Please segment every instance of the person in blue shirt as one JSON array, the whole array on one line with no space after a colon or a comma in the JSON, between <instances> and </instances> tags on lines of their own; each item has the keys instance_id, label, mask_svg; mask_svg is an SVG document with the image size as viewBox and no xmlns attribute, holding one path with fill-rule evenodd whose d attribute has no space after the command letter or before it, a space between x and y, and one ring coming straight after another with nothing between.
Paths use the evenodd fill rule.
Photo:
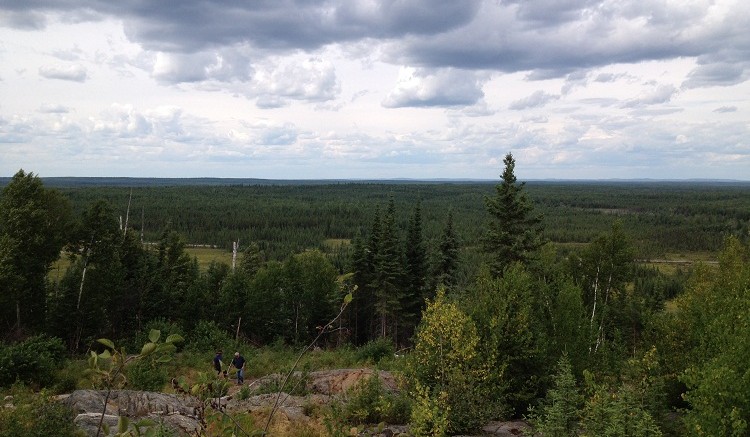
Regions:
<instances>
[{"instance_id":1,"label":"person in blue shirt","mask_svg":"<svg viewBox=\"0 0 750 437\"><path fill-rule=\"evenodd\" d=\"M237 384L240 385L244 382L244 369L246 361L244 357L241 356L239 352L235 352L234 357L231 363L237 370Z\"/></svg>"}]
</instances>

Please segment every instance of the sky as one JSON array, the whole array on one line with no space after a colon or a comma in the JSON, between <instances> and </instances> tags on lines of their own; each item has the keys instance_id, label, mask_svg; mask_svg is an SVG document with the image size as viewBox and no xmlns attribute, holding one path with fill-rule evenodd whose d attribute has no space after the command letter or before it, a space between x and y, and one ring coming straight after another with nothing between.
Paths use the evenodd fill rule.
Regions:
<instances>
[{"instance_id":1,"label":"sky","mask_svg":"<svg viewBox=\"0 0 750 437\"><path fill-rule=\"evenodd\" d=\"M1 0L0 5L0 176L11 176L21 169L41 176L266 178L271 179L369 179L416 178L498 179L506 153L514 154L518 179L750 179L750 0L737 0Z\"/></svg>"}]
</instances>

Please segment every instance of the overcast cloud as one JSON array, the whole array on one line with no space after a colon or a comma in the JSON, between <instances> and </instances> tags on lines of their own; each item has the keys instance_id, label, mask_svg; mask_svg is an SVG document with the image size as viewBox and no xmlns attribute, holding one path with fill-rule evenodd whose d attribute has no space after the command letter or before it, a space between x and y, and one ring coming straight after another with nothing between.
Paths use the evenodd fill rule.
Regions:
<instances>
[{"instance_id":1,"label":"overcast cloud","mask_svg":"<svg viewBox=\"0 0 750 437\"><path fill-rule=\"evenodd\" d=\"M750 179L750 4L744 0L599 0L316 0L207 1L11 0L0 3L0 175L10 176L20 168L46 176L260 177L265 178L497 178L506 152L515 153L519 178L705 178Z\"/></svg>"}]
</instances>

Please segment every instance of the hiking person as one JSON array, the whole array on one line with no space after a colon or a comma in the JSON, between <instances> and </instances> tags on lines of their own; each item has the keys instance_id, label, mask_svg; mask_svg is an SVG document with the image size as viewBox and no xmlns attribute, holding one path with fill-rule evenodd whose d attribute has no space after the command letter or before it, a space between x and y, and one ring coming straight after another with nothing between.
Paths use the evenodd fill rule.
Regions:
<instances>
[{"instance_id":1,"label":"hiking person","mask_svg":"<svg viewBox=\"0 0 750 437\"><path fill-rule=\"evenodd\" d=\"M227 376L227 372L223 368L223 362L222 351L220 350L218 351L217 351L215 356L213 360L213 364L214 368L217 372L217 377L222 375L222 371L225 378Z\"/></svg>"},{"instance_id":2,"label":"hiking person","mask_svg":"<svg viewBox=\"0 0 750 437\"><path fill-rule=\"evenodd\" d=\"M237 369L237 384L240 385L244 382L244 372L245 362L246 362L245 358L241 356L239 352L235 352L234 357L232 360L231 365Z\"/></svg>"}]
</instances>

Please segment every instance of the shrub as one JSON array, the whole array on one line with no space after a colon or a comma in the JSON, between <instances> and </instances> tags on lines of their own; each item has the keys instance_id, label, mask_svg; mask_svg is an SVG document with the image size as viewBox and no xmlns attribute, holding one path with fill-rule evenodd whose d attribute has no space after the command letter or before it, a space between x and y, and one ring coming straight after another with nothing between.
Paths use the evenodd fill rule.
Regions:
<instances>
[{"instance_id":1,"label":"shrub","mask_svg":"<svg viewBox=\"0 0 750 437\"><path fill-rule=\"evenodd\" d=\"M358 361L368 361L377 364L384 358L389 357L393 357L395 350L392 342L386 338L378 338L378 339L371 341L357 349L356 358L357 356Z\"/></svg>"},{"instance_id":2,"label":"shrub","mask_svg":"<svg viewBox=\"0 0 750 437\"><path fill-rule=\"evenodd\" d=\"M65 353L65 347L60 339L42 335L29 338L22 342L12 345L0 345L0 386L8 387L17 380L27 383L46 386L53 382L55 371L63 360Z\"/></svg>"},{"instance_id":3,"label":"shrub","mask_svg":"<svg viewBox=\"0 0 750 437\"><path fill-rule=\"evenodd\" d=\"M557 369L553 379L553 387L548 392L539 410L530 409L528 420L534 429L534 433L540 433L546 437L577 437L579 412L578 408L581 398L576 387L571 365L567 355L562 355L557 364Z\"/></svg>"},{"instance_id":4,"label":"shrub","mask_svg":"<svg viewBox=\"0 0 750 437\"><path fill-rule=\"evenodd\" d=\"M165 366L157 366L149 360L140 360L128 366L126 373L129 386L133 389L149 391L159 391L168 380L168 374Z\"/></svg>"},{"instance_id":5,"label":"shrub","mask_svg":"<svg viewBox=\"0 0 750 437\"><path fill-rule=\"evenodd\" d=\"M19 400L15 408L0 408L0 437L34 436L39 437L71 437L79 435L73 421L75 415L72 410L63 404L50 399L46 393L42 391L41 395L35 395L27 399L24 397Z\"/></svg>"},{"instance_id":6,"label":"shrub","mask_svg":"<svg viewBox=\"0 0 750 437\"><path fill-rule=\"evenodd\" d=\"M224 349L229 352L235 345L235 341L231 338L227 332L222 329L213 321L200 320L196 325L188 339L186 347L190 350L199 352L214 351L218 349Z\"/></svg>"},{"instance_id":7,"label":"shrub","mask_svg":"<svg viewBox=\"0 0 750 437\"><path fill-rule=\"evenodd\" d=\"M394 394L384 389L382 383L377 375L372 376L360 382L350 390L347 396L347 401L343 409L343 414L346 420L355 424L370 424L382 422L393 423L407 423L410 413L410 403L405 396Z\"/></svg>"},{"instance_id":8,"label":"shrub","mask_svg":"<svg viewBox=\"0 0 750 437\"><path fill-rule=\"evenodd\" d=\"M131 344L128 344L128 351L138 352L145 343L149 342L149 333L153 330L157 330L162 333L177 334L184 338L185 337L183 327L178 323L161 318L157 318L148 322L134 337ZM185 346L182 342L175 345L178 352Z\"/></svg>"}]
</instances>

